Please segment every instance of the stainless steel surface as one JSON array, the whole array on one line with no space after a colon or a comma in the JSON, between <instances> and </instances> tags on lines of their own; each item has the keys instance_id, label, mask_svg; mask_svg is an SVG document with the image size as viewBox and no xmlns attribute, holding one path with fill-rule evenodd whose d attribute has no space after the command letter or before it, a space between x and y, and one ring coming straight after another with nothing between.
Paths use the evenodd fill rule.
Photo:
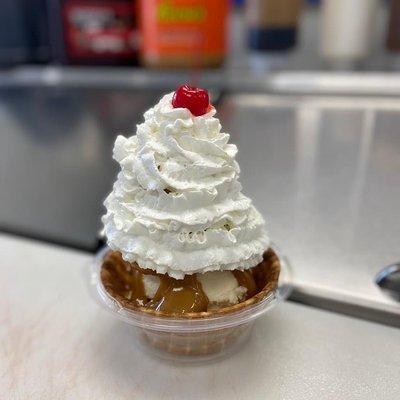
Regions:
<instances>
[{"instance_id":1,"label":"stainless steel surface","mask_svg":"<svg viewBox=\"0 0 400 400\"><path fill-rule=\"evenodd\" d=\"M32 236L93 250L96 243L96 235L101 226L99 218L102 212L102 201L111 187L117 168L111 157L113 143L118 133L133 134L136 123L142 119L142 112L155 102L160 93L137 91L52 88L39 87L4 89L0 90L0 229Z\"/></svg>"},{"instance_id":2,"label":"stainless steel surface","mask_svg":"<svg viewBox=\"0 0 400 400\"><path fill-rule=\"evenodd\" d=\"M142 353L135 345L130 327L113 319L109 314L100 310L90 298L82 278L90 260L88 255L70 250L0 235L0 270L3 299L0 303L0 339L2 352L0 359L0 399L52 400L57 399L109 399L174 400L183 398L197 400L248 400L282 399L289 400L396 400L400 391L400 330L292 303L284 303L256 323L250 342L238 353L222 362L190 367L163 363Z\"/></svg>"},{"instance_id":3,"label":"stainless steel surface","mask_svg":"<svg viewBox=\"0 0 400 400\"><path fill-rule=\"evenodd\" d=\"M242 170L241 180L245 190L266 217L271 236L288 256L293 264L296 289L295 296L298 300L380 320L389 324L400 325L400 305L380 291L373 279L381 267L399 258L400 220L398 210L400 195L400 99L335 97L248 95L233 95L225 100L220 108L224 129L231 133L231 139L239 146L239 160Z\"/></svg>"}]
</instances>

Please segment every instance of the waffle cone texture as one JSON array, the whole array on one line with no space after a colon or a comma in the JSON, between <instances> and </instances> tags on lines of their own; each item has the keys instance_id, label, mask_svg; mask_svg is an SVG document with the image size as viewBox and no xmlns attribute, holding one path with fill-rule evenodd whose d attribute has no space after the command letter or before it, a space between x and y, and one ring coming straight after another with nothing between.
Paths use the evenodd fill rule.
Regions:
<instances>
[{"instance_id":1,"label":"waffle cone texture","mask_svg":"<svg viewBox=\"0 0 400 400\"><path fill-rule=\"evenodd\" d=\"M167 313L137 306L114 290L114 280L112 272L113 262L112 252L106 253L101 269L101 282L109 296L115 300L122 308L133 311L143 313L149 316L188 320L192 320L219 317L228 317L258 303L267 297L277 288L281 265L280 261L277 255L272 249L268 249L263 256L263 261L255 267L254 274L258 289L258 293L246 300L237 304L203 312L179 314ZM140 328L140 340L164 352L180 356L205 356L221 352L248 336L253 322L243 324L226 328L212 329L208 331L172 332Z\"/></svg>"}]
</instances>

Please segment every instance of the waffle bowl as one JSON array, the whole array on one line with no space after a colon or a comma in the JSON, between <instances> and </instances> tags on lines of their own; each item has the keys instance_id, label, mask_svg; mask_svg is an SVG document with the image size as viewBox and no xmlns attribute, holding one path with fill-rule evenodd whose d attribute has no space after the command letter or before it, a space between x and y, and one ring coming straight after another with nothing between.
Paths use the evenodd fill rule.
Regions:
<instances>
[{"instance_id":1,"label":"waffle bowl","mask_svg":"<svg viewBox=\"0 0 400 400\"><path fill-rule=\"evenodd\" d=\"M274 246L264 253L264 260L256 267L255 276L259 292L247 300L234 305L204 312L180 314L169 314L135 305L114 290L112 281L104 266L104 259L109 251L108 247L98 252L91 269L91 291L98 303L104 308L118 318L134 326L136 335L136 343L154 355L171 360L181 360L193 362L224 357L236 351L249 337L255 320L287 296L290 291L290 271L288 262Z\"/></svg>"}]
</instances>

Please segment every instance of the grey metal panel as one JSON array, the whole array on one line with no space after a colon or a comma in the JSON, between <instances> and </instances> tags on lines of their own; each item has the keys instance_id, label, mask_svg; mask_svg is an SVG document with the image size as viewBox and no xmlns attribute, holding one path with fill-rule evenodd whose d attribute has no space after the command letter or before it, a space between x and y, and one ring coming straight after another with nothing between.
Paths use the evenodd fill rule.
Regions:
<instances>
[{"instance_id":1,"label":"grey metal panel","mask_svg":"<svg viewBox=\"0 0 400 400\"><path fill-rule=\"evenodd\" d=\"M0 93L0 227L9 231L26 234L89 249L95 247L97 231L101 228L99 218L103 211L102 202L112 185L118 166L112 159L112 146L117 134L134 134L135 126L142 118L143 111L155 102L160 95L151 91L136 91L52 88L4 88Z\"/></svg>"},{"instance_id":2,"label":"grey metal panel","mask_svg":"<svg viewBox=\"0 0 400 400\"><path fill-rule=\"evenodd\" d=\"M225 128L239 148L239 162L242 168L241 180L245 190L266 217L272 238L290 258L294 267L295 295L298 300L368 317L396 325L400 325L400 305L382 293L373 280L379 269L400 259L400 216L399 212L400 190L400 103L399 99L301 96L233 95L226 99L220 109Z\"/></svg>"}]
</instances>

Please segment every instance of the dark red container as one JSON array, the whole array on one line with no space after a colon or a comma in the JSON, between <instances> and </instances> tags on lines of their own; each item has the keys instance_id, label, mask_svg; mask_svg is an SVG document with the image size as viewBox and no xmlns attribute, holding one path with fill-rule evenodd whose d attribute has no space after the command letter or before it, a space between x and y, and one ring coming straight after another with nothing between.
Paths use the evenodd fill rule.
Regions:
<instances>
[{"instance_id":1,"label":"dark red container","mask_svg":"<svg viewBox=\"0 0 400 400\"><path fill-rule=\"evenodd\" d=\"M120 65L137 64L138 36L136 2L131 0L61 0L57 8L53 7L52 15L61 25L60 40L53 42L55 57L59 61L70 64ZM55 32L58 27L53 24Z\"/></svg>"}]
</instances>

